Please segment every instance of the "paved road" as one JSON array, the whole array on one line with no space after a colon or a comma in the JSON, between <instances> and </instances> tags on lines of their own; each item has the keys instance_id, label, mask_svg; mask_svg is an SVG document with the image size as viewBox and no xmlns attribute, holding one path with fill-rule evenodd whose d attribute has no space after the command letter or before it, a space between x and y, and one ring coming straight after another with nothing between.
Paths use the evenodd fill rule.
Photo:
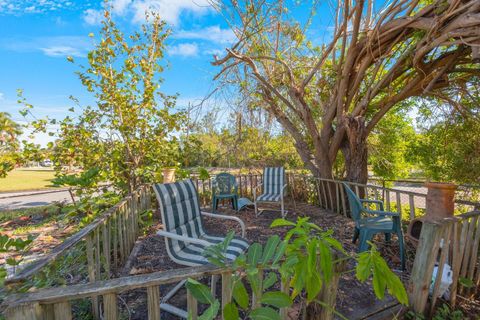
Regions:
<instances>
[{"instance_id":1,"label":"paved road","mask_svg":"<svg viewBox=\"0 0 480 320\"><path fill-rule=\"evenodd\" d=\"M58 189L54 190L32 191L9 193L0 193L0 211L5 210L11 210L23 208L28 208L46 205L50 204L54 202L60 202L64 201L69 203L73 201L72 200L68 191L64 189Z\"/></svg>"}]
</instances>

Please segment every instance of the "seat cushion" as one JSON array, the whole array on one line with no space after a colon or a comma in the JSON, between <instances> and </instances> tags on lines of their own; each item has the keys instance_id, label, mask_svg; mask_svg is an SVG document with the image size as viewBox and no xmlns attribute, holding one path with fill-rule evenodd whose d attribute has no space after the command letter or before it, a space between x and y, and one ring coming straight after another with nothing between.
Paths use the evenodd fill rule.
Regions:
<instances>
[{"instance_id":1,"label":"seat cushion","mask_svg":"<svg viewBox=\"0 0 480 320\"><path fill-rule=\"evenodd\" d=\"M187 244L180 250L171 252L174 261L180 264L190 266L195 266L204 265L209 263L207 258L202 255L206 247L206 246L198 244ZM232 261L236 259L240 254L244 253L249 246L248 242L244 239L240 237L234 237L228 246L226 255L228 260ZM205 234L200 239L208 241L212 245L217 244L223 241L225 239L223 237L213 236Z\"/></svg>"},{"instance_id":2,"label":"seat cushion","mask_svg":"<svg viewBox=\"0 0 480 320\"><path fill-rule=\"evenodd\" d=\"M360 228L367 228L372 230L387 231L392 231L393 229L393 220L389 217L374 217L370 218L364 218L359 220L358 223Z\"/></svg>"},{"instance_id":3,"label":"seat cushion","mask_svg":"<svg viewBox=\"0 0 480 320\"><path fill-rule=\"evenodd\" d=\"M279 202L281 199L281 195L279 194L268 194L266 193L259 196L258 196L256 200L258 201L275 202Z\"/></svg>"}]
</instances>

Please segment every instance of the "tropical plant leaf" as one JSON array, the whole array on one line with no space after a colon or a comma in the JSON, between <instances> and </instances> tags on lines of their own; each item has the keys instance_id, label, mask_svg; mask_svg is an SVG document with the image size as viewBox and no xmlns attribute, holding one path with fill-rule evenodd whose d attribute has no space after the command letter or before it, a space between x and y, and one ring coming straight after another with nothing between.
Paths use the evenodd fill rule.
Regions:
<instances>
[{"instance_id":1,"label":"tropical plant leaf","mask_svg":"<svg viewBox=\"0 0 480 320\"><path fill-rule=\"evenodd\" d=\"M213 304L215 300L211 293L210 288L207 286L193 279L189 278L186 282L186 286L188 290L189 290L196 300L197 300L201 303L208 304Z\"/></svg>"},{"instance_id":2,"label":"tropical plant leaf","mask_svg":"<svg viewBox=\"0 0 480 320\"><path fill-rule=\"evenodd\" d=\"M286 294L282 292L278 291L270 291L272 292L267 292L263 294L260 300L261 303L280 308L288 307L292 305L292 299Z\"/></svg>"},{"instance_id":3,"label":"tropical plant leaf","mask_svg":"<svg viewBox=\"0 0 480 320\"><path fill-rule=\"evenodd\" d=\"M281 319L279 314L273 309L269 307L260 307L255 309L250 312L249 317L253 320L279 320Z\"/></svg>"}]
</instances>

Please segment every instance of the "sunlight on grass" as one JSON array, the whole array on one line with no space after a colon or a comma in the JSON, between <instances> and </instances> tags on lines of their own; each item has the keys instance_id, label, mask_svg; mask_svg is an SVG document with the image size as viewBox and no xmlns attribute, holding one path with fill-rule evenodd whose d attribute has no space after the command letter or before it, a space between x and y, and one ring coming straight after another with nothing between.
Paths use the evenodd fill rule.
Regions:
<instances>
[{"instance_id":1,"label":"sunlight on grass","mask_svg":"<svg viewBox=\"0 0 480 320\"><path fill-rule=\"evenodd\" d=\"M6 178L0 178L0 192L16 191L29 190L36 190L52 188L51 181L54 177L54 173L53 169L47 168L20 168L9 172Z\"/></svg>"}]
</instances>

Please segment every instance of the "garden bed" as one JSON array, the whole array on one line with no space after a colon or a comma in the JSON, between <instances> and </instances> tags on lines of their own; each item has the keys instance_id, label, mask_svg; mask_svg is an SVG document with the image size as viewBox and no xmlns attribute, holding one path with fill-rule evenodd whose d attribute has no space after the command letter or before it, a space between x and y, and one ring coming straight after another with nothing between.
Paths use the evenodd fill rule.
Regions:
<instances>
[{"instance_id":1,"label":"garden bed","mask_svg":"<svg viewBox=\"0 0 480 320\"><path fill-rule=\"evenodd\" d=\"M382 301L377 300L370 283L360 283L355 277L354 272L347 272L341 276L337 300L337 311L349 319L360 319L365 316L372 314L389 306L395 305L395 301L389 295ZM310 216L310 221L326 229L333 229L335 238L342 242L346 251L354 254L357 248L351 241L353 234L354 225L353 221L343 216L307 204L289 203L285 206L289 211L287 219L295 220L297 216ZM161 228L161 223L153 225L149 233L142 238L136 255L133 261L131 269L127 271L129 275L148 273L185 267L171 261L166 252L164 238L155 235L155 230ZM288 229L284 228L270 228L271 221L281 216L279 212L267 211L256 218L253 209L243 210L237 214L231 209L224 207L219 210L220 213L236 215L246 223L246 238L251 242L258 242L265 243L269 236L276 234L282 237ZM128 292L123 298L128 307L127 311L132 319L144 319L146 312L146 294L141 290ZM400 261L398 257L398 243L394 239L390 245L385 244L382 237L377 239L379 249L388 262L391 268L396 269L400 268ZM235 230L237 234L241 234L237 223L230 221L224 221L220 224L211 218L204 218L206 232L216 235L226 234L228 230ZM181 306L185 304L186 298L180 291L175 300L175 304ZM405 282L408 272L398 273ZM348 270L352 270L356 267L353 262L349 262ZM160 288L163 294L170 288ZM175 318L165 314L165 318ZM411 265L411 261L407 265L407 270Z\"/></svg>"}]
</instances>

